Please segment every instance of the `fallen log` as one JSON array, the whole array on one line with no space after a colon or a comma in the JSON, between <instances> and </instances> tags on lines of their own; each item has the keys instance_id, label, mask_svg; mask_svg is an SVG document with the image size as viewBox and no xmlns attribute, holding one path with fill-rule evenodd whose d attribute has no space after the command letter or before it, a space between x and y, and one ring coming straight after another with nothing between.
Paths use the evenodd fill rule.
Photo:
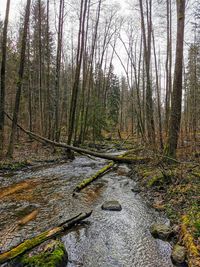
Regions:
<instances>
[{"instance_id":1,"label":"fallen log","mask_svg":"<svg viewBox=\"0 0 200 267\"><path fill-rule=\"evenodd\" d=\"M108 154L99 153L94 151L92 151L85 149L68 145L64 143L58 142L53 141L34 133L27 130L18 124L17 123L18 128L25 133L36 140L42 143L46 143L51 145L53 146L60 147L65 149L72 150L79 153L88 154L97 157L110 160L121 163L127 163L131 164L135 163L140 164L146 163L150 160L147 158L128 158L115 156ZM12 118L6 113L5 114L12 122Z\"/></svg>"},{"instance_id":2,"label":"fallen log","mask_svg":"<svg viewBox=\"0 0 200 267\"><path fill-rule=\"evenodd\" d=\"M79 192L84 188L90 184L92 182L101 176L102 176L112 169L114 167L115 163L113 160L112 162L111 162L98 171L93 175L90 177L85 179L76 186L73 192L73 195L74 197L75 193ZM125 152L125 153L117 157L120 158L124 158L127 154L127 152Z\"/></svg>"},{"instance_id":3,"label":"fallen log","mask_svg":"<svg viewBox=\"0 0 200 267\"><path fill-rule=\"evenodd\" d=\"M44 232L30 239L25 240L24 242L13 248L9 251L0 254L0 264L4 263L15 258L20 255L23 254L28 251L46 241L53 238L58 235L59 235L78 223L87 218L92 214L92 211L91 211L87 213L81 213L73 218L62 223L58 226Z\"/></svg>"},{"instance_id":4,"label":"fallen log","mask_svg":"<svg viewBox=\"0 0 200 267\"><path fill-rule=\"evenodd\" d=\"M114 164L114 162L113 162L109 163L109 164L105 166L93 175L90 177L85 179L76 186L74 190L73 194L74 196L76 192L79 192L88 185L95 180L101 176L102 176L106 173L113 168Z\"/></svg>"}]
</instances>

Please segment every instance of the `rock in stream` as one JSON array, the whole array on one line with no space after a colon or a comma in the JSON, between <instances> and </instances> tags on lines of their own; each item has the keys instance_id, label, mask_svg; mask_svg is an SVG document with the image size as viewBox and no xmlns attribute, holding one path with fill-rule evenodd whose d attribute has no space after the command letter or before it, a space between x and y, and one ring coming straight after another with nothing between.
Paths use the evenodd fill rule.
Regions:
<instances>
[{"instance_id":1,"label":"rock in stream","mask_svg":"<svg viewBox=\"0 0 200 267\"><path fill-rule=\"evenodd\" d=\"M104 210L115 211L121 211L122 209L121 205L120 204L117 200L110 200L112 201L107 201L102 205L102 209Z\"/></svg>"}]
</instances>

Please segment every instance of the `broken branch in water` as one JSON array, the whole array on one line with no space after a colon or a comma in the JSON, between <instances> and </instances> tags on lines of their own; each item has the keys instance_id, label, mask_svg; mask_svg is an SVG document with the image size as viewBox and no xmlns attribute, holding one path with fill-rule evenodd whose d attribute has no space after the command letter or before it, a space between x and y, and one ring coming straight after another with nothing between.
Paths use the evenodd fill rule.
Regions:
<instances>
[{"instance_id":1,"label":"broken branch in water","mask_svg":"<svg viewBox=\"0 0 200 267\"><path fill-rule=\"evenodd\" d=\"M24 242L13 248L9 251L0 254L0 264L13 259L22 254L28 251L46 241L64 232L73 226L77 224L83 220L89 217L92 213L92 211L85 213L81 213L78 215L63 223L62 223L58 226L44 232L30 239L25 240Z\"/></svg>"}]
</instances>

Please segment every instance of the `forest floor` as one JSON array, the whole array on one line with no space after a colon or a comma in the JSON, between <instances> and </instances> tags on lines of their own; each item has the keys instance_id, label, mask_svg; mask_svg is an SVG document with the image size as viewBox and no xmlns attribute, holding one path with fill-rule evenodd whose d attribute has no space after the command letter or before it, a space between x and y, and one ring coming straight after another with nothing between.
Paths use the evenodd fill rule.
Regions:
<instances>
[{"instance_id":1,"label":"forest floor","mask_svg":"<svg viewBox=\"0 0 200 267\"><path fill-rule=\"evenodd\" d=\"M37 142L28 140L26 139L22 139L24 140L20 140L19 144L16 144L15 147L14 151L13 158L2 157L0 161L0 171L15 171L29 167L33 166L37 166L41 164L43 165L46 164L52 164L58 162L65 161L67 160L63 154L61 149L56 148L56 150L51 147L52 146L47 146ZM6 153L5 151L4 156Z\"/></svg>"},{"instance_id":2,"label":"forest floor","mask_svg":"<svg viewBox=\"0 0 200 267\"><path fill-rule=\"evenodd\" d=\"M111 143L110 141L104 142L104 145L99 145L98 149L109 147L110 149L114 148L119 149L129 150L129 156L150 158L149 164L144 164L136 165L132 168L134 175L137 174L138 192L146 198L156 210L167 214L172 224L175 225L178 231L177 242L183 245L187 248L187 252L189 261L189 266L195 267L200 266L200 258L199 254L200 250L200 171L200 151L193 153L191 148L185 149L181 148L178 152L178 161L170 164L163 161L161 156L150 150L146 147L137 144L129 140L120 147L120 142ZM2 159L0 162L0 171L13 171L32 166L42 164L49 164L66 160L62 154L62 150L56 149L56 151L51 147L46 146L33 142L27 141L21 145L16 145L13 159Z\"/></svg>"}]
</instances>

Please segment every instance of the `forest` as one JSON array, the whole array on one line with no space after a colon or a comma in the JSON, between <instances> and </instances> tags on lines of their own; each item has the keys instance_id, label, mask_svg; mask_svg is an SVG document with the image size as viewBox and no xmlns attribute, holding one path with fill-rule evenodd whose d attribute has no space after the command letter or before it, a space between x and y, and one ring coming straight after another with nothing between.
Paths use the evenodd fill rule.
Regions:
<instances>
[{"instance_id":1,"label":"forest","mask_svg":"<svg viewBox=\"0 0 200 267\"><path fill-rule=\"evenodd\" d=\"M0 266L71 266L112 267L116 266L145 267L200 266L200 5L199 0L137 0L131 1L109 0L0 0L0 205Z\"/></svg>"}]
</instances>

